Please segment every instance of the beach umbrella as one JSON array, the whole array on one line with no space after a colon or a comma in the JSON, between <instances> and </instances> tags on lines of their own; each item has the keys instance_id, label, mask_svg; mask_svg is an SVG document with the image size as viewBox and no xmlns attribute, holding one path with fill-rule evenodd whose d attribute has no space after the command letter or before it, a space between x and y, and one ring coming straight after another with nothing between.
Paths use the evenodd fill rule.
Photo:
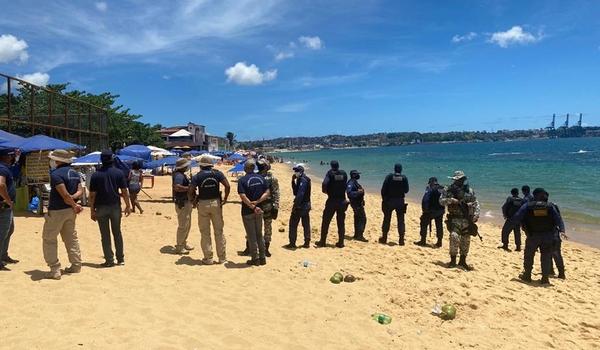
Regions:
<instances>
[{"instance_id":1,"label":"beach umbrella","mask_svg":"<svg viewBox=\"0 0 600 350\"><path fill-rule=\"evenodd\" d=\"M118 155L123 155L135 157L140 158L146 161L151 161L151 152L152 152L147 146L141 145L130 145L126 147L125 147L117 152Z\"/></svg>"},{"instance_id":2,"label":"beach umbrella","mask_svg":"<svg viewBox=\"0 0 600 350\"><path fill-rule=\"evenodd\" d=\"M86 155L75 159L72 165L77 166L92 165L96 165L101 164L100 156L102 152L93 152ZM125 163L141 162L144 161L140 158L123 155L118 155L114 157L119 159Z\"/></svg>"},{"instance_id":3,"label":"beach umbrella","mask_svg":"<svg viewBox=\"0 0 600 350\"><path fill-rule=\"evenodd\" d=\"M241 161L246 160L246 157L240 154L236 153L228 157L228 160L235 161Z\"/></svg>"},{"instance_id":4,"label":"beach umbrella","mask_svg":"<svg viewBox=\"0 0 600 350\"><path fill-rule=\"evenodd\" d=\"M153 169L158 168L164 166L174 166L179 158L180 157L174 156L170 157L167 157L149 162L145 163L144 166L145 169ZM193 161L192 162L191 166L197 166L197 162Z\"/></svg>"},{"instance_id":5,"label":"beach umbrella","mask_svg":"<svg viewBox=\"0 0 600 350\"><path fill-rule=\"evenodd\" d=\"M19 141L20 141L24 139L23 137L9 133L3 130L0 130L0 144L7 142L14 141L12 142Z\"/></svg>"},{"instance_id":6,"label":"beach umbrella","mask_svg":"<svg viewBox=\"0 0 600 350\"><path fill-rule=\"evenodd\" d=\"M19 140L8 141L1 144L2 147L20 149L23 154L34 152L59 149L72 150L80 150L86 147L40 134Z\"/></svg>"},{"instance_id":7,"label":"beach umbrella","mask_svg":"<svg viewBox=\"0 0 600 350\"><path fill-rule=\"evenodd\" d=\"M150 149L152 157L153 156L158 156L156 155L167 156L171 156L175 155L175 154L165 149L149 145L147 148Z\"/></svg>"}]
</instances>

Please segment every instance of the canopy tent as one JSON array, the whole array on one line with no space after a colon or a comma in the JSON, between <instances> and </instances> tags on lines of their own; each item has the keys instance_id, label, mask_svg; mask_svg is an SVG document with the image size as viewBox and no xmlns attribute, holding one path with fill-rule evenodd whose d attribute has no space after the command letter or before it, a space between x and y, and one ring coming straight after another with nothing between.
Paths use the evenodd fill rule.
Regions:
<instances>
[{"instance_id":1,"label":"canopy tent","mask_svg":"<svg viewBox=\"0 0 600 350\"><path fill-rule=\"evenodd\" d=\"M101 152L93 152L86 155L75 159L72 165L76 166L93 165L97 165L101 163L100 156ZM144 161L140 158L123 155L117 155L116 158L119 158L122 162L127 163L132 163L137 161L141 162Z\"/></svg>"},{"instance_id":2,"label":"canopy tent","mask_svg":"<svg viewBox=\"0 0 600 350\"><path fill-rule=\"evenodd\" d=\"M233 161L245 161L247 158L244 156L240 154L236 153L235 153L227 158L227 159Z\"/></svg>"},{"instance_id":3,"label":"canopy tent","mask_svg":"<svg viewBox=\"0 0 600 350\"><path fill-rule=\"evenodd\" d=\"M131 145L122 149L117 152L118 155L126 155L128 156L140 158L146 161L150 161L152 160L151 155L151 151L147 146L141 145Z\"/></svg>"},{"instance_id":4,"label":"canopy tent","mask_svg":"<svg viewBox=\"0 0 600 350\"><path fill-rule=\"evenodd\" d=\"M149 162L145 163L144 166L145 169L153 169L158 168L164 166L174 166L179 158L180 157L173 156L171 157L167 157ZM197 166L197 162L193 161L192 162L191 166Z\"/></svg>"},{"instance_id":5,"label":"canopy tent","mask_svg":"<svg viewBox=\"0 0 600 350\"><path fill-rule=\"evenodd\" d=\"M59 149L71 150L75 149L80 150L86 147L54 138L39 134L28 138L24 138L11 141L4 142L0 144L2 147L20 149L23 154L40 151L43 151Z\"/></svg>"},{"instance_id":6,"label":"canopy tent","mask_svg":"<svg viewBox=\"0 0 600 350\"><path fill-rule=\"evenodd\" d=\"M192 133L184 129L180 129L180 130L168 136L171 137L188 137L192 136Z\"/></svg>"},{"instance_id":7,"label":"canopy tent","mask_svg":"<svg viewBox=\"0 0 600 350\"><path fill-rule=\"evenodd\" d=\"M164 156L171 156L175 155L175 154L165 149L149 145L147 148L150 149L152 157L153 156L159 156L157 155Z\"/></svg>"},{"instance_id":8,"label":"canopy tent","mask_svg":"<svg viewBox=\"0 0 600 350\"><path fill-rule=\"evenodd\" d=\"M3 130L0 130L0 145L5 142L9 142L20 141L24 139L23 137L9 133Z\"/></svg>"},{"instance_id":9,"label":"canopy tent","mask_svg":"<svg viewBox=\"0 0 600 350\"><path fill-rule=\"evenodd\" d=\"M245 172L244 169L244 168L246 161L244 161L237 164L232 168L227 171L229 173L236 173ZM256 164L255 165L254 172L257 172L258 170Z\"/></svg>"},{"instance_id":10,"label":"canopy tent","mask_svg":"<svg viewBox=\"0 0 600 350\"><path fill-rule=\"evenodd\" d=\"M206 157L210 158L213 163L214 163L221 160L221 157L215 156L208 153L206 153L198 155L192 158L197 161L199 161L201 157Z\"/></svg>"}]
</instances>

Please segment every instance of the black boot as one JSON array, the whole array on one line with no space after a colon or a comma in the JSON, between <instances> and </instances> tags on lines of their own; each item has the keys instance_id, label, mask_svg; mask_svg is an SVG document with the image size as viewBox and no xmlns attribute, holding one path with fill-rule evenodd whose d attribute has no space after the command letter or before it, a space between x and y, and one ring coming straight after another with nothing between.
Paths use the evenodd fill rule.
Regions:
<instances>
[{"instance_id":1,"label":"black boot","mask_svg":"<svg viewBox=\"0 0 600 350\"><path fill-rule=\"evenodd\" d=\"M399 240L399 244L400 246L404 246L405 245L404 234L402 234L401 236L400 234Z\"/></svg>"},{"instance_id":2,"label":"black boot","mask_svg":"<svg viewBox=\"0 0 600 350\"><path fill-rule=\"evenodd\" d=\"M420 240L413 243L416 244L414 245L425 247L426 245L426 238L422 236Z\"/></svg>"},{"instance_id":3,"label":"black boot","mask_svg":"<svg viewBox=\"0 0 600 350\"><path fill-rule=\"evenodd\" d=\"M466 256L465 255L461 255L459 261L458 265L462 267L467 271L471 271L473 268L467 264L466 260Z\"/></svg>"},{"instance_id":4,"label":"black boot","mask_svg":"<svg viewBox=\"0 0 600 350\"><path fill-rule=\"evenodd\" d=\"M531 271L525 271L519 275L519 279L527 283L532 282L531 275Z\"/></svg>"},{"instance_id":5,"label":"black boot","mask_svg":"<svg viewBox=\"0 0 600 350\"><path fill-rule=\"evenodd\" d=\"M542 276L541 281L540 279L540 284L545 285L550 285L549 278L548 276Z\"/></svg>"},{"instance_id":6,"label":"black boot","mask_svg":"<svg viewBox=\"0 0 600 350\"><path fill-rule=\"evenodd\" d=\"M248 256L250 255L249 248L249 244L247 240L246 242L246 246L245 250L238 252L238 255L241 256Z\"/></svg>"},{"instance_id":7,"label":"black boot","mask_svg":"<svg viewBox=\"0 0 600 350\"><path fill-rule=\"evenodd\" d=\"M265 253L266 257L271 257L271 254L269 250L270 244L270 242L265 242Z\"/></svg>"},{"instance_id":8,"label":"black boot","mask_svg":"<svg viewBox=\"0 0 600 350\"><path fill-rule=\"evenodd\" d=\"M442 246L442 239L439 239L439 237L435 245L436 248L441 248Z\"/></svg>"},{"instance_id":9,"label":"black boot","mask_svg":"<svg viewBox=\"0 0 600 350\"><path fill-rule=\"evenodd\" d=\"M321 248L326 247L326 242L322 241L317 241L315 244L316 247Z\"/></svg>"},{"instance_id":10,"label":"black boot","mask_svg":"<svg viewBox=\"0 0 600 350\"><path fill-rule=\"evenodd\" d=\"M336 243L336 247L339 248L344 248L345 246L343 241L340 241Z\"/></svg>"},{"instance_id":11,"label":"black boot","mask_svg":"<svg viewBox=\"0 0 600 350\"><path fill-rule=\"evenodd\" d=\"M448 268L453 268L457 266L456 261L456 255L451 255L451 257L450 261L448 265Z\"/></svg>"},{"instance_id":12,"label":"black boot","mask_svg":"<svg viewBox=\"0 0 600 350\"><path fill-rule=\"evenodd\" d=\"M519 245L517 245L515 250L516 252L520 252L521 250L521 246Z\"/></svg>"},{"instance_id":13,"label":"black boot","mask_svg":"<svg viewBox=\"0 0 600 350\"><path fill-rule=\"evenodd\" d=\"M508 246L508 244L504 244L500 246L498 246L498 249L502 249L509 252L511 251Z\"/></svg>"},{"instance_id":14,"label":"black boot","mask_svg":"<svg viewBox=\"0 0 600 350\"><path fill-rule=\"evenodd\" d=\"M247 265L254 266L258 266L259 264L259 259L251 259L246 262Z\"/></svg>"},{"instance_id":15,"label":"black boot","mask_svg":"<svg viewBox=\"0 0 600 350\"><path fill-rule=\"evenodd\" d=\"M266 258L264 257L260 258L259 259L259 265L266 265Z\"/></svg>"},{"instance_id":16,"label":"black boot","mask_svg":"<svg viewBox=\"0 0 600 350\"><path fill-rule=\"evenodd\" d=\"M564 271L559 271L559 273L557 277L560 279L566 279L566 276Z\"/></svg>"},{"instance_id":17,"label":"black boot","mask_svg":"<svg viewBox=\"0 0 600 350\"><path fill-rule=\"evenodd\" d=\"M383 237L380 237L378 241L379 241L379 243L383 244L387 244L387 233L385 233L381 236Z\"/></svg>"},{"instance_id":18,"label":"black boot","mask_svg":"<svg viewBox=\"0 0 600 350\"><path fill-rule=\"evenodd\" d=\"M361 235L357 236L356 235L352 238L355 240L362 242L368 242L368 241L365 237Z\"/></svg>"}]
</instances>

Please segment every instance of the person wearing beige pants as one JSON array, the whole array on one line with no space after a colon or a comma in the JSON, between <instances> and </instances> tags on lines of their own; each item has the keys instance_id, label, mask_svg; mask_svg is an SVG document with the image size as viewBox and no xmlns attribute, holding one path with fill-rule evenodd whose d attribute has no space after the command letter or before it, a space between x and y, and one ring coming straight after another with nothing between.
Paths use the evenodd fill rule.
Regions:
<instances>
[{"instance_id":1,"label":"person wearing beige pants","mask_svg":"<svg viewBox=\"0 0 600 350\"><path fill-rule=\"evenodd\" d=\"M218 258L220 263L226 261L226 240L223 231L224 223L221 204L219 199L213 199L209 200L199 200L197 204L198 212L198 224L201 235L201 247L204 255L203 264L213 264L213 256L211 230L211 222L214 231L216 250Z\"/></svg>"},{"instance_id":2,"label":"person wearing beige pants","mask_svg":"<svg viewBox=\"0 0 600 350\"><path fill-rule=\"evenodd\" d=\"M81 269L81 255L77 233L75 229L76 217L83 209L76 201L82 194L81 177L70 165L73 158L73 153L63 150L53 150L49 155L51 171L50 176L50 184L51 188L48 209L42 233L43 243L43 253L45 261L50 268L50 272L45 277L57 280L61 279L60 263L58 257L58 243L57 238L59 233L65 245L71 266L65 269L64 273L79 273Z\"/></svg>"}]
</instances>

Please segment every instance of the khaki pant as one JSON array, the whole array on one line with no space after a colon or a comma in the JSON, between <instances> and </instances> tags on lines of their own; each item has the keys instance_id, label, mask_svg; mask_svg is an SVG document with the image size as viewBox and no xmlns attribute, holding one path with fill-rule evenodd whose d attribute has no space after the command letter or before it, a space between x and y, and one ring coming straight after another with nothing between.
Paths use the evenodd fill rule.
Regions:
<instances>
[{"instance_id":1,"label":"khaki pant","mask_svg":"<svg viewBox=\"0 0 600 350\"><path fill-rule=\"evenodd\" d=\"M175 204L175 210L177 215L178 223L177 234L176 241L177 239L176 249L185 249L190 231L191 227L191 216L193 208L191 202L186 201L184 207L180 208Z\"/></svg>"},{"instance_id":2,"label":"khaki pant","mask_svg":"<svg viewBox=\"0 0 600 350\"><path fill-rule=\"evenodd\" d=\"M50 210L46 216L42 234L43 242L43 252L45 261L52 270L56 270L60 269L60 263L58 257L58 244L57 239L59 232L65 245L68 254L68 258L71 264L77 266L81 266L81 256L79 243L77 233L75 229L76 215L71 208L59 210Z\"/></svg>"},{"instance_id":3,"label":"khaki pant","mask_svg":"<svg viewBox=\"0 0 600 350\"><path fill-rule=\"evenodd\" d=\"M223 233L224 221L223 222L222 208L218 199L212 200L200 200L197 205L198 209L198 224L201 235L201 246L204 256L204 262L211 262L213 259L211 232L211 221L214 231L217 254L220 261L226 260L226 240Z\"/></svg>"}]
</instances>

